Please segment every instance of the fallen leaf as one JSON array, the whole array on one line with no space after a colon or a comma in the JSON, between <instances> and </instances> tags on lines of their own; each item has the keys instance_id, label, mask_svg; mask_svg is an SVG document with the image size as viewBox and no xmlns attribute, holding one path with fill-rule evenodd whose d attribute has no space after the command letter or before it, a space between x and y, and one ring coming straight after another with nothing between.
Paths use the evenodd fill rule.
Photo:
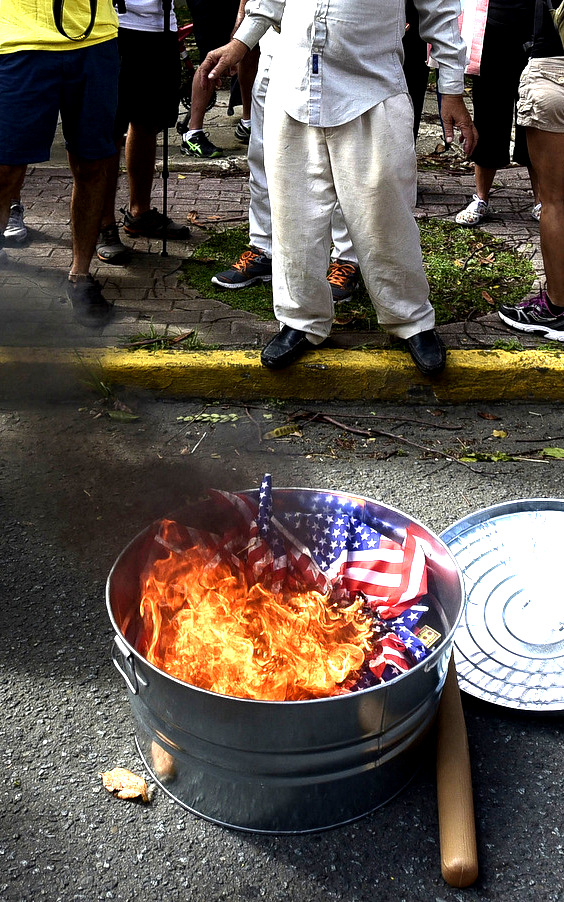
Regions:
<instances>
[{"instance_id":1,"label":"fallen leaf","mask_svg":"<svg viewBox=\"0 0 564 902\"><path fill-rule=\"evenodd\" d=\"M493 305L495 303L493 299L489 293L487 291L483 290L481 293L483 298L488 304Z\"/></svg>"},{"instance_id":2,"label":"fallen leaf","mask_svg":"<svg viewBox=\"0 0 564 902\"><path fill-rule=\"evenodd\" d=\"M113 419L122 422L129 422L134 421L140 419L140 417L127 410L108 410L108 416Z\"/></svg>"},{"instance_id":3,"label":"fallen leaf","mask_svg":"<svg viewBox=\"0 0 564 902\"><path fill-rule=\"evenodd\" d=\"M479 416L484 419L489 420L499 420L502 419L498 416L490 413L484 412L478 412L478 416Z\"/></svg>"},{"instance_id":4,"label":"fallen leaf","mask_svg":"<svg viewBox=\"0 0 564 902\"><path fill-rule=\"evenodd\" d=\"M104 787L109 791L115 794L117 798L124 799L130 799L141 798L145 803L150 801L148 786L145 780L132 772L124 768L117 767L110 771L100 773Z\"/></svg>"},{"instance_id":5,"label":"fallen leaf","mask_svg":"<svg viewBox=\"0 0 564 902\"><path fill-rule=\"evenodd\" d=\"M476 452L474 453L466 453L465 455L458 458L461 462L471 463L469 462L511 462L519 459L504 452L496 452L492 454L481 452Z\"/></svg>"},{"instance_id":6,"label":"fallen leaf","mask_svg":"<svg viewBox=\"0 0 564 902\"><path fill-rule=\"evenodd\" d=\"M542 449L542 454L545 456L557 459L564 459L564 449L556 447L550 447Z\"/></svg>"},{"instance_id":7,"label":"fallen leaf","mask_svg":"<svg viewBox=\"0 0 564 902\"><path fill-rule=\"evenodd\" d=\"M228 414L205 413L201 413L193 416L177 416L176 420L188 423L197 422L208 422L213 424L220 423L234 422L239 419L239 415L234 413Z\"/></svg>"},{"instance_id":8,"label":"fallen leaf","mask_svg":"<svg viewBox=\"0 0 564 902\"><path fill-rule=\"evenodd\" d=\"M278 427L270 431L263 436L263 439L277 438L291 435L295 435L301 437L302 434L295 424L290 423L284 426Z\"/></svg>"},{"instance_id":9,"label":"fallen leaf","mask_svg":"<svg viewBox=\"0 0 564 902\"><path fill-rule=\"evenodd\" d=\"M508 434L506 430L501 429L499 430L495 429L492 432L492 436L493 436L497 438L503 438L507 437Z\"/></svg>"}]
</instances>

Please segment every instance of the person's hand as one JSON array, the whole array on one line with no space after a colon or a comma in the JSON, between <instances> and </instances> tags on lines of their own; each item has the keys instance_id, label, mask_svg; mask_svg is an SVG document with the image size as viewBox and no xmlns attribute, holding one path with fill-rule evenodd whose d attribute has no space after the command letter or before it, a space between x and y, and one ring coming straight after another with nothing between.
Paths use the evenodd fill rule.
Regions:
<instances>
[{"instance_id":1,"label":"person's hand","mask_svg":"<svg viewBox=\"0 0 564 902\"><path fill-rule=\"evenodd\" d=\"M455 127L460 131L459 143L461 144L466 155L469 156L475 148L478 139L478 135L469 112L464 102L462 95L452 95L442 94L441 99L441 117L443 124L446 144L453 144Z\"/></svg>"},{"instance_id":2,"label":"person's hand","mask_svg":"<svg viewBox=\"0 0 564 902\"><path fill-rule=\"evenodd\" d=\"M244 57L249 49L244 43L234 38L229 43L209 52L203 62L199 67L198 71L202 87L209 87L210 82L214 83L214 87L220 87L220 80L222 75L227 74L235 75L237 65Z\"/></svg>"}]
</instances>

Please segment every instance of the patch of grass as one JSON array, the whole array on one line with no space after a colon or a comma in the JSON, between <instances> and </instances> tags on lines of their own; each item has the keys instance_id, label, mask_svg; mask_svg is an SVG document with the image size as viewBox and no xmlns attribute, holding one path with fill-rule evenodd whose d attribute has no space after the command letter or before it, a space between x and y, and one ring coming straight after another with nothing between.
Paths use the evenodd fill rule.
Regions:
<instances>
[{"instance_id":1,"label":"patch of grass","mask_svg":"<svg viewBox=\"0 0 564 902\"><path fill-rule=\"evenodd\" d=\"M492 346L493 349L496 349L508 351L521 351L525 350L523 344L517 339L501 339L494 342Z\"/></svg>"},{"instance_id":2,"label":"patch of grass","mask_svg":"<svg viewBox=\"0 0 564 902\"><path fill-rule=\"evenodd\" d=\"M541 350L551 354L554 356L559 357L564 353L564 345L557 341L547 341L540 345Z\"/></svg>"},{"instance_id":3,"label":"patch of grass","mask_svg":"<svg viewBox=\"0 0 564 902\"><path fill-rule=\"evenodd\" d=\"M216 349L216 345L206 345L200 338L196 330L192 329L184 333L169 333L167 327L160 332L151 321L146 331L141 331L131 336L124 337L123 346L130 350L144 350L148 351L169 350L173 349L191 351Z\"/></svg>"},{"instance_id":4,"label":"patch of grass","mask_svg":"<svg viewBox=\"0 0 564 902\"><path fill-rule=\"evenodd\" d=\"M535 278L535 272L529 260L509 247L507 243L478 229L467 229L439 219L419 220L424 264L438 325L463 321L471 315L484 314L497 310L501 304L517 304L530 290ZM183 279L204 297L218 299L234 308L253 313L263 320L273 320L271 286L264 283L237 290L222 289L210 283L212 276L235 262L248 245L248 232L246 228L237 228L213 234L183 265ZM376 315L362 282L351 300L337 307L334 328L371 331L378 328Z\"/></svg>"}]
</instances>

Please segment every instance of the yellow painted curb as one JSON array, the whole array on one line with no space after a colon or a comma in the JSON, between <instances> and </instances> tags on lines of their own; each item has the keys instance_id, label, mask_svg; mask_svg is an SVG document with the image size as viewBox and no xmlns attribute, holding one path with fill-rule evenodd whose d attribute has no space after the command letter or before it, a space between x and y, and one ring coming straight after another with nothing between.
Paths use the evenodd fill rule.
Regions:
<instances>
[{"instance_id":1,"label":"yellow painted curb","mask_svg":"<svg viewBox=\"0 0 564 902\"><path fill-rule=\"evenodd\" d=\"M564 401L564 354L540 350L512 352L497 350L448 351L446 371L439 378L429 379L420 374L405 351L357 351L330 349L315 350L284 371L272 372L260 365L260 351L162 351L154 352L113 349L56 350L25 348L0 348L0 386L17 388L21 394L36 390L45 392L47 386L77 384L97 378L117 389L126 386L177 397L237 400L273 398L302 400L389 401L453 402L507 400Z\"/></svg>"}]
</instances>

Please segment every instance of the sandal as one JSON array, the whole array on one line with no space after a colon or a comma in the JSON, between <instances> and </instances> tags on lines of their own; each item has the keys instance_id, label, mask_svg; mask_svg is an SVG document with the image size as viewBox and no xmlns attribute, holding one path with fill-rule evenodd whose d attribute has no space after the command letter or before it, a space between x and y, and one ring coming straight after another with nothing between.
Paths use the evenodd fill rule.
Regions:
<instances>
[{"instance_id":1,"label":"sandal","mask_svg":"<svg viewBox=\"0 0 564 902\"><path fill-rule=\"evenodd\" d=\"M125 263L129 258L130 254L129 250L120 240L117 224L112 225L101 229L96 248L97 257L102 262L117 265Z\"/></svg>"},{"instance_id":2,"label":"sandal","mask_svg":"<svg viewBox=\"0 0 564 902\"><path fill-rule=\"evenodd\" d=\"M458 213L455 218L455 222L459 225L469 226L473 226L477 225L485 219L490 214L491 210L489 204L481 199L474 193L473 199L467 206L467 207Z\"/></svg>"},{"instance_id":3,"label":"sandal","mask_svg":"<svg viewBox=\"0 0 564 902\"><path fill-rule=\"evenodd\" d=\"M171 240L187 240L190 236L190 228L175 222L170 218L165 216L155 208L153 208L136 217L132 216L129 210L123 210L124 216L124 232L134 238L142 237L161 240L165 237Z\"/></svg>"}]
</instances>

